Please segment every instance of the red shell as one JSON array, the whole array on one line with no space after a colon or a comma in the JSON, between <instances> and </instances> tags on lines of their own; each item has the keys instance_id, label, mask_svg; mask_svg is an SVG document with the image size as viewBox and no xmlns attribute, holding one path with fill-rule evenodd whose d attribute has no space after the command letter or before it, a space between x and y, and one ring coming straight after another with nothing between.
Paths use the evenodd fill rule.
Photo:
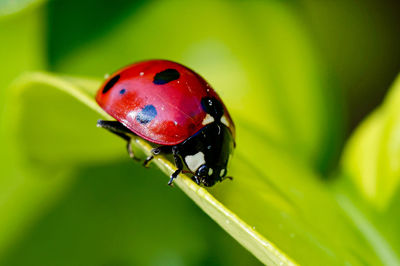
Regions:
<instances>
[{"instance_id":1,"label":"red shell","mask_svg":"<svg viewBox=\"0 0 400 266\"><path fill-rule=\"evenodd\" d=\"M115 73L108 79L104 83L97 93L96 100L101 107L109 114L133 132L143 138L151 142L164 145L175 145L182 142L205 126L202 123L207 114L206 114L202 107L201 102L202 97L212 97L217 99L223 104L218 95L204 79L192 70L180 64L165 60L151 60L133 64L122 69ZM156 74L164 71L168 69L173 69L179 72L179 78L160 85L153 83ZM137 115L146 105L153 105L157 111L157 115L149 123L140 123L137 119ZM229 124L229 126L234 138L235 130L233 122L224 105L224 114ZM108 82L119 75L119 79L113 84ZM103 93L105 86L108 86L107 91ZM124 90L122 95L120 90Z\"/></svg>"}]
</instances>

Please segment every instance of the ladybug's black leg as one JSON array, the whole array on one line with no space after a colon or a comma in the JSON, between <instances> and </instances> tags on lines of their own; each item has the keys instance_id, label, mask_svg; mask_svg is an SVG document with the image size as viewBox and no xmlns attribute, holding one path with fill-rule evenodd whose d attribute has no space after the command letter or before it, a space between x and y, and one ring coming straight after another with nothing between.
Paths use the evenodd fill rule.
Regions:
<instances>
[{"instance_id":1,"label":"ladybug's black leg","mask_svg":"<svg viewBox=\"0 0 400 266\"><path fill-rule=\"evenodd\" d=\"M130 139L131 138L127 135L129 134L133 135L135 134L119 122L118 121L114 121L98 120L97 123L97 127L100 127L105 129L121 137L126 140Z\"/></svg>"},{"instance_id":2,"label":"ladybug's black leg","mask_svg":"<svg viewBox=\"0 0 400 266\"><path fill-rule=\"evenodd\" d=\"M174 159L177 169L171 176L169 181L168 184L168 185L172 185L174 179L181 173L183 169L183 165L181 160L178 154L178 152L176 147L175 145L172 149L172 151Z\"/></svg>"},{"instance_id":3,"label":"ladybug's black leg","mask_svg":"<svg viewBox=\"0 0 400 266\"><path fill-rule=\"evenodd\" d=\"M135 158L134 154L132 150L131 141L131 136L129 135L133 135L135 134L119 122L118 121L114 121L98 120L97 125L97 126L105 129L117 135L127 141L126 149L127 149L129 156L133 159L137 161L141 161L139 159Z\"/></svg>"},{"instance_id":4,"label":"ladybug's black leg","mask_svg":"<svg viewBox=\"0 0 400 266\"><path fill-rule=\"evenodd\" d=\"M130 158L134 159L136 161L140 161L140 159L135 158L134 153L132 149L132 146L130 138L127 142L126 147L128 153Z\"/></svg>"},{"instance_id":5,"label":"ladybug's black leg","mask_svg":"<svg viewBox=\"0 0 400 266\"><path fill-rule=\"evenodd\" d=\"M152 154L153 155L148 156L143 163L143 165L144 167L148 167L149 163L154 159L154 155Z\"/></svg>"}]
</instances>

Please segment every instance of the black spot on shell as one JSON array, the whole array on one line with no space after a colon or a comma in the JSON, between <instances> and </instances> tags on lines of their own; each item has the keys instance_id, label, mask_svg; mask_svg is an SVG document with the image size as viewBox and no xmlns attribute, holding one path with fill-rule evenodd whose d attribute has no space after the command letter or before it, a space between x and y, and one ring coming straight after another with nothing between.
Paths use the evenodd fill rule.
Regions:
<instances>
[{"instance_id":1,"label":"black spot on shell","mask_svg":"<svg viewBox=\"0 0 400 266\"><path fill-rule=\"evenodd\" d=\"M212 116L214 119L219 120L222 116L224 111L223 106L221 102L214 98L208 97L203 97L201 100L201 104L204 111Z\"/></svg>"},{"instance_id":2,"label":"black spot on shell","mask_svg":"<svg viewBox=\"0 0 400 266\"><path fill-rule=\"evenodd\" d=\"M156 117L157 113L156 108L152 105L147 105L137 114L136 119L137 121L142 124L146 124L153 120Z\"/></svg>"},{"instance_id":3,"label":"black spot on shell","mask_svg":"<svg viewBox=\"0 0 400 266\"><path fill-rule=\"evenodd\" d=\"M118 92L122 95L126 92L126 89L122 89Z\"/></svg>"},{"instance_id":4,"label":"black spot on shell","mask_svg":"<svg viewBox=\"0 0 400 266\"><path fill-rule=\"evenodd\" d=\"M115 76L107 82L107 83L104 87L102 93L104 94L112 88L120 78L120 75L117 75Z\"/></svg>"},{"instance_id":5,"label":"black spot on shell","mask_svg":"<svg viewBox=\"0 0 400 266\"><path fill-rule=\"evenodd\" d=\"M180 75L180 73L175 69L167 69L163 71L156 74L154 77L153 83L157 85L162 85L172 81L175 80L179 79Z\"/></svg>"}]
</instances>

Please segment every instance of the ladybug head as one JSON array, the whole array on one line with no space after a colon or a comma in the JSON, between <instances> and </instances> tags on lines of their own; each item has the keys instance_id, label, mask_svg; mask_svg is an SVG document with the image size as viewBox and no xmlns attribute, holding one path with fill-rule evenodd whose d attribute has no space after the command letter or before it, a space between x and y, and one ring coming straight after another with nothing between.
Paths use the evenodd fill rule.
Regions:
<instances>
[{"instance_id":1,"label":"ladybug head","mask_svg":"<svg viewBox=\"0 0 400 266\"><path fill-rule=\"evenodd\" d=\"M233 150L234 142L230 130L224 125L218 122L214 122L206 126L196 134L181 144L180 149L180 154L188 168L192 171L198 181L205 186L209 187L214 185L218 181L222 181L227 173L227 169L228 161Z\"/></svg>"},{"instance_id":2,"label":"ladybug head","mask_svg":"<svg viewBox=\"0 0 400 266\"><path fill-rule=\"evenodd\" d=\"M218 177L214 175L213 170L214 169L210 168L205 164L201 165L197 171L196 171L195 175L201 183L208 187L210 187L214 185L216 181L219 181Z\"/></svg>"},{"instance_id":3,"label":"ladybug head","mask_svg":"<svg viewBox=\"0 0 400 266\"><path fill-rule=\"evenodd\" d=\"M217 170L214 172L213 168L209 168L208 166L204 164L197 170L195 176L201 184L202 184L207 187L210 187L214 185L217 181L221 181L227 178L232 179L231 177L226 177L227 172L226 167L222 167L222 169L218 168L214 168Z\"/></svg>"}]
</instances>

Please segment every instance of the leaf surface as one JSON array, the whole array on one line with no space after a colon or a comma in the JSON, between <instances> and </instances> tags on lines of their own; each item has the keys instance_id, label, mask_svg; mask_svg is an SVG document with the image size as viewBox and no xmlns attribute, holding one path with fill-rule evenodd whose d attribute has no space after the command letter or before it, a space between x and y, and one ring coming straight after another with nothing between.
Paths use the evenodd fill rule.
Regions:
<instances>
[{"instance_id":1,"label":"leaf surface","mask_svg":"<svg viewBox=\"0 0 400 266\"><path fill-rule=\"evenodd\" d=\"M209 191L197 185L186 175L180 175L175 183L202 209L223 228L262 262L268 264L310 264L323 262L332 265L343 262L358 264L368 261L380 261L367 245L362 244L362 237L349 221L323 183L314 172L305 167L289 154L272 145L262 135L258 135L237 120L238 146L233 160L231 173L235 181L220 183ZM65 181L52 184L43 185L41 192L51 193L57 189L64 192L71 177L67 169L74 165L97 163L117 156L121 151L121 146L117 139L106 143L102 141L103 135L94 125L98 117L109 118L97 105L93 99L100 82L95 80L61 76L45 73L33 73L22 77L14 83L13 96L7 107L7 113L15 117L5 126L21 152L15 155L20 163L28 165L34 163L31 168L45 176L50 173L60 172ZM168 176L175 170L175 165L160 155L154 162ZM133 141L137 148L148 154L152 146L139 138ZM29 187L29 178L23 178L18 187L22 191L27 189L34 190L36 187ZM27 202L21 199L12 203L20 208ZM79 114L79 117L71 117L71 113ZM23 130L30 127L29 135ZM5 219L3 228L7 228Z\"/></svg>"}]
</instances>

